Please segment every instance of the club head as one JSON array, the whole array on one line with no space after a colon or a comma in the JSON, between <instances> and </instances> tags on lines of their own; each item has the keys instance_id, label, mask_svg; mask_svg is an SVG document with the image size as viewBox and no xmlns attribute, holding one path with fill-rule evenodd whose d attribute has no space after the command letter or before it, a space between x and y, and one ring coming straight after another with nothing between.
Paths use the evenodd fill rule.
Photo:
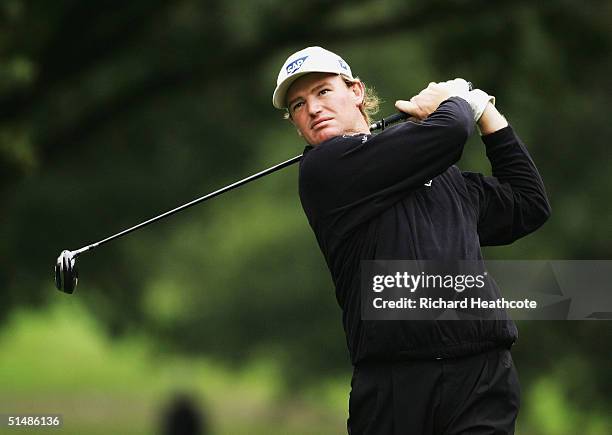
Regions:
<instances>
[{"instance_id":1,"label":"club head","mask_svg":"<svg viewBox=\"0 0 612 435\"><path fill-rule=\"evenodd\" d=\"M76 257L74 256L72 251L63 250L57 259L55 267L55 282L57 289L66 293L71 294L73 293L77 285L78 279L78 274L76 266Z\"/></svg>"}]
</instances>

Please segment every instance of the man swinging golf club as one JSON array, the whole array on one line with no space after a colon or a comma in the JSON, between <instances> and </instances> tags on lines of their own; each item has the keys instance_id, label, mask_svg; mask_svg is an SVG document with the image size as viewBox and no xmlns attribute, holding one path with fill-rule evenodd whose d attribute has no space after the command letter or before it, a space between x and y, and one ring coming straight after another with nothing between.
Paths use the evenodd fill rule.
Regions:
<instances>
[{"instance_id":1,"label":"man swinging golf club","mask_svg":"<svg viewBox=\"0 0 612 435\"><path fill-rule=\"evenodd\" d=\"M360 261L381 259L422 260L482 260L480 246L509 244L539 228L551 214L542 179L521 140L494 106L494 98L479 90L470 90L468 83L461 79L432 83L411 99L397 101L396 108L414 119L371 136L369 115L376 105L376 98L352 72L348 64L338 55L319 47L310 47L292 54L280 69L272 104L285 112L307 144L300 164L299 191L302 205L331 273L340 307L350 356L354 368L349 405L348 433L353 435L456 434L513 434L520 403L520 387L509 349L517 338L516 325L507 317L498 320L424 321L362 321L360 293ZM479 129L494 176L459 171L455 165L475 124Z\"/></svg>"}]
</instances>

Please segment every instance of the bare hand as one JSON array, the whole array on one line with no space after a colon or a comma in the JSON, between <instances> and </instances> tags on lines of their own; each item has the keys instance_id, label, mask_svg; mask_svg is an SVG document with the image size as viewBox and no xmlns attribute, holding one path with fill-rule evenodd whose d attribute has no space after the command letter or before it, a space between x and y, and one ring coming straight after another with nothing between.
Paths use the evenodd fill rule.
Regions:
<instances>
[{"instance_id":1,"label":"bare hand","mask_svg":"<svg viewBox=\"0 0 612 435\"><path fill-rule=\"evenodd\" d=\"M396 101L395 106L398 110L409 114L410 116L419 120L423 120L437 109L440 104L451 96L451 93L447 86L439 83L432 82L417 95L413 97L408 101L404 100L400 100Z\"/></svg>"}]
</instances>

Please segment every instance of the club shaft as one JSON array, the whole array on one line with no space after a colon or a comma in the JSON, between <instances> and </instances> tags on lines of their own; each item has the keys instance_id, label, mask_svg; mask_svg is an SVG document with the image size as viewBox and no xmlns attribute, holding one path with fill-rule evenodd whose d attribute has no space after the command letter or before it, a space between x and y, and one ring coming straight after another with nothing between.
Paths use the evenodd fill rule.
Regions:
<instances>
[{"instance_id":1,"label":"club shaft","mask_svg":"<svg viewBox=\"0 0 612 435\"><path fill-rule=\"evenodd\" d=\"M132 232L200 203L234 189L257 179L263 177L293 164L301 160L302 156L301 154L240 180L222 188L195 199L187 203L145 221L106 238L71 252L73 257L98 247L106 243L124 236ZM383 129L390 124L406 119L407 115L403 113L396 113L380 120L370 126L370 130Z\"/></svg>"},{"instance_id":2,"label":"club shaft","mask_svg":"<svg viewBox=\"0 0 612 435\"><path fill-rule=\"evenodd\" d=\"M301 160L302 156L301 154L292 158L266 169L205 195L145 221L122 231L104 239L72 252L75 256L100 246L110 241L124 236L132 232L184 210L188 208L241 186L262 177L270 174L293 164Z\"/></svg>"}]
</instances>

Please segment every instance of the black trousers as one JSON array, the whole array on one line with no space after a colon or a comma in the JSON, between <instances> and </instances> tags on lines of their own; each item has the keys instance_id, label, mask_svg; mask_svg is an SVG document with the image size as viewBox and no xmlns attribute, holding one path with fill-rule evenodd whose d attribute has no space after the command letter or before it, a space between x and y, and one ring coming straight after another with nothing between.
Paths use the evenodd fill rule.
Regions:
<instances>
[{"instance_id":1,"label":"black trousers","mask_svg":"<svg viewBox=\"0 0 612 435\"><path fill-rule=\"evenodd\" d=\"M513 434L520 403L520 386L510 351L506 349L495 349L484 353L455 359L360 363L355 367L351 384L352 389L349 402L348 434L353 435L398 435Z\"/></svg>"}]
</instances>

